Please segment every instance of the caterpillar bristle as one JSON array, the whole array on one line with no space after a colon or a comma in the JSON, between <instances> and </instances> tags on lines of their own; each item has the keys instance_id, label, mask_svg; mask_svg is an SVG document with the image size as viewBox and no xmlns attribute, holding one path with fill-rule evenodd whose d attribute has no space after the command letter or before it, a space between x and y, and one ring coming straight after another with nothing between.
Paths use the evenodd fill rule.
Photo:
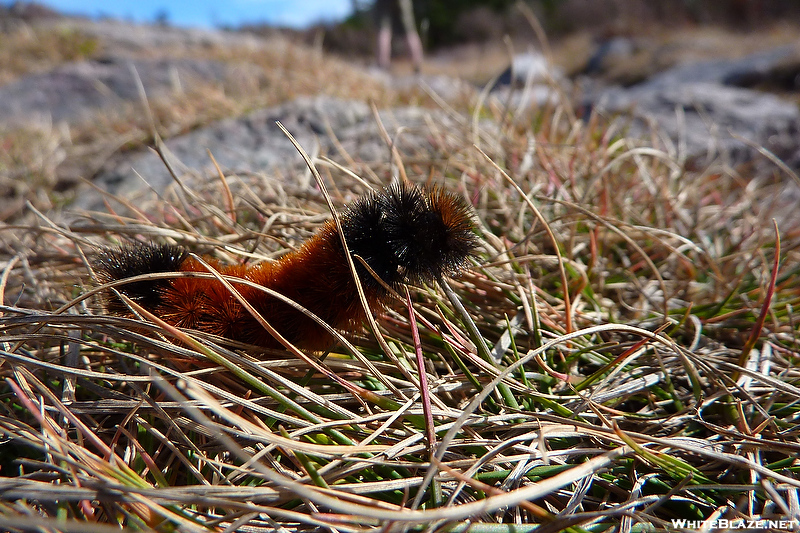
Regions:
<instances>
[{"instance_id":1,"label":"caterpillar bristle","mask_svg":"<svg viewBox=\"0 0 800 533\"><path fill-rule=\"evenodd\" d=\"M166 244L138 243L101 250L93 264L94 269L98 282L102 284L146 274L178 271L188 255L188 251L178 246ZM128 283L122 286L118 290L145 308L154 309L161 303L160 291L170 286L170 280L146 280ZM106 293L104 303L109 312L119 314L126 313L129 309L118 297Z\"/></svg>"},{"instance_id":2,"label":"caterpillar bristle","mask_svg":"<svg viewBox=\"0 0 800 533\"><path fill-rule=\"evenodd\" d=\"M452 275L464 268L477 246L471 209L463 198L438 188L429 190L399 182L380 191L369 193L343 210L341 217L343 231L350 253L361 257L383 284L359 262L355 262L369 304L374 310L385 305L390 294L385 287L397 288L404 283L416 284L434 281L445 275ZM352 332L359 327L364 315L338 233L331 220L296 250L271 263L265 262L251 266L210 264L223 275L241 278L276 291L303 306L336 328ZM182 278L139 281L119 286L119 291L174 325L197 329L247 343L272 348L280 346L222 283L214 279ZM103 283L155 272L207 272L206 267L190 257L184 248L172 245L133 244L101 251L94 265L98 280ZM291 343L310 349L327 349L334 340L325 329L300 311L256 288L237 283L237 291ZM106 307L111 313L126 314L128 308L114 295L106 295Z\"/></svg>"}]
</instances>

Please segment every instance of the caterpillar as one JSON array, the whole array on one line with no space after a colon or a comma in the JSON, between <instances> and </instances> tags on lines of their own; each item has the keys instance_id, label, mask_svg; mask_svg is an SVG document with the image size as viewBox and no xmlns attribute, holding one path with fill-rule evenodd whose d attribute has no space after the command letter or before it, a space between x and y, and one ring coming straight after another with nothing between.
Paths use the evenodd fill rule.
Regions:
<instances>
[{"instance_id":1,"label":"caterpillar","mask_svg":"<svg viewBox=\"0 0 800 533\"><path fill-rule=\"evenodd\" d=\"M437 187L429 189L400 182L381 190L368 193L345 208L339 216L350 255L362 257L369 270L359 260L354 261L369 307L375 311L385 307L393 290L403 285L429 282L462 271L477 248L472 210L463 198ZM332 327L348 332L358 331L365 316L335 223L331 219L296 249L274 262L263 262L253 265L224 265L210 258L204 260L222 275L244 279L282 294L317 315ZM265 348L279 348L279 344L220 280L203 277L176 277L132 282L118 286L117 290L168 323L179 327L190 328ZM98 283L107 283L149 273L184 272L208 272L207 267L192 257L186 249L176 245L135 243L101 250L93 264ZM235 288L283 337L299 347L311 350L323 350L331 347L335 340L326 329L298 309L254 287L236 282ZM110 291L106 291L103 300L108 313L130 315L129 307Z\"/></svg>"}]
</instances>

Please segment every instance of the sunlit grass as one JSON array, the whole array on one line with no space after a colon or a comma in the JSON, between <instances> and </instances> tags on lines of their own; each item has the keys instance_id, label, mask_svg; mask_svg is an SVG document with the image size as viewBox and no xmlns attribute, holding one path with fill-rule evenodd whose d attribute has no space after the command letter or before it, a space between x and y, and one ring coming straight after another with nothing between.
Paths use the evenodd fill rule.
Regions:
<instances>
[{"instance_id":1,"label":"sunlit grass","mask_svg":"<svg viewBox=\"0 0 800 533\"><path fill-rule=\"evenodd\" d=\"M428 120L430 147L399 155L399 161L354 161L348 170L377 186L400 167L416 183L432 181L466 197L475 208L482 247L472 269L448 282L468 319L440 287L413 288L413 316L401 300L378 318L389 353L367 332L353 338L359 358L340 348L314 361L347 382L347 389L287 352L259 350L195 332L174 332L151 321L106 316L97 308L88 262L99 247L127 240L174 242L225 261L266 260L301 241L323 222L328 211L318 191L299 190L264 176L193 177L133 210L114 203L115 214L97 213L67 229L49 224L45 214L25 226L1 228L0 387L0 517L7 528L106 531L124 526L141 530L314 530L363 531L372 529L519 532L535 526L551 531L664 530L676 519L786 517L792 512L798 487L798 332L800 220L772 204L797 184L777 170L772 177L742 176L721 164L690 171L668 147L632 139L595 116L580 121L566 104L526 115L505 116L502 106L459 110L466 118L458 128ZM365 189L350 175L320 157L315 161L339 206ZM419 331L430 402L423 406L411 321ZM472 124L492 124L491 129L472 131ZM179 113L167 105L156 114ZM435 427L425 427L428 410Z\"/></svg>"}]
</instances>

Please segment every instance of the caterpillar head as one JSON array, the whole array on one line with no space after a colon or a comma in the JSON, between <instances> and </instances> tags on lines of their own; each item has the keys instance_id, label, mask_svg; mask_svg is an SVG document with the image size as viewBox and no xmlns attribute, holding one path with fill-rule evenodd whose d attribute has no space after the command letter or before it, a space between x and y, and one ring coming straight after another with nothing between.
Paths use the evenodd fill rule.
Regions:
<instances>
[{"instance_id":1,"label":"caterpillar head","mask_svg":"<svg viewBox=\"0 0 800 533\"><path fill-rule=\"evenodd\" d=\"M413 185L398 183L380 191L371 193L354 203L342 216L344 233L351 253L359 255L382 280L391 286L406 283L428 282L457 272L464 267L477 246L471 209L461 197L437 188L429 191ZM368 273L359 272L367 283L373 277Z\"/></svg>"}]
</instances>

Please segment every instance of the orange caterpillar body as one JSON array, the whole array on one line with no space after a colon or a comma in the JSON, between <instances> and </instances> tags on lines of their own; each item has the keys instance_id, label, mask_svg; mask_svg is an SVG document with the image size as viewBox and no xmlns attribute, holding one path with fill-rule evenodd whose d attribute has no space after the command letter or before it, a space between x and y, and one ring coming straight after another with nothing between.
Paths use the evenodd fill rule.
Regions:
<instances>
[{"instance_id":1,"label":"orange caterpillar body","mask_svg":"<svg viewBox=\"0 0 800 533\"><path fill-rule=\"evenodd\" d=\"M470 208L462 198L439 189L427 190L412 185L396 184L381 191L368 194L349 206L341 215L342 226L350 253L360 256L386 285L395 288L404 283L428 282L460 271L477 245ZM223 265L212 259L206 261L222 275L241 278L276 291L304 307L335 328L354 332L364 319L364 314L334 221L330 220L298 249L273 262L264 262L253 266ZM281 346L221 282L215 279L182 277L162 280L142 281L121 285L118 290L170 324L203 331L246 343L272 348ZM190 257L185 249L171 245L136 244L102 251L94 265L99 281L105 283L154 272L209 272L205 266ZM234 287L282 336L298 346L314 350L330 348L334 338L321 326L302 312L256 288L234 282ZM369 306L375 310L385 305L390 292L356 259L355 263ZM118 314L131 314L126 305L118 297L107 294L105 300L109 311Z\"/></svg>"}]
</instances>

